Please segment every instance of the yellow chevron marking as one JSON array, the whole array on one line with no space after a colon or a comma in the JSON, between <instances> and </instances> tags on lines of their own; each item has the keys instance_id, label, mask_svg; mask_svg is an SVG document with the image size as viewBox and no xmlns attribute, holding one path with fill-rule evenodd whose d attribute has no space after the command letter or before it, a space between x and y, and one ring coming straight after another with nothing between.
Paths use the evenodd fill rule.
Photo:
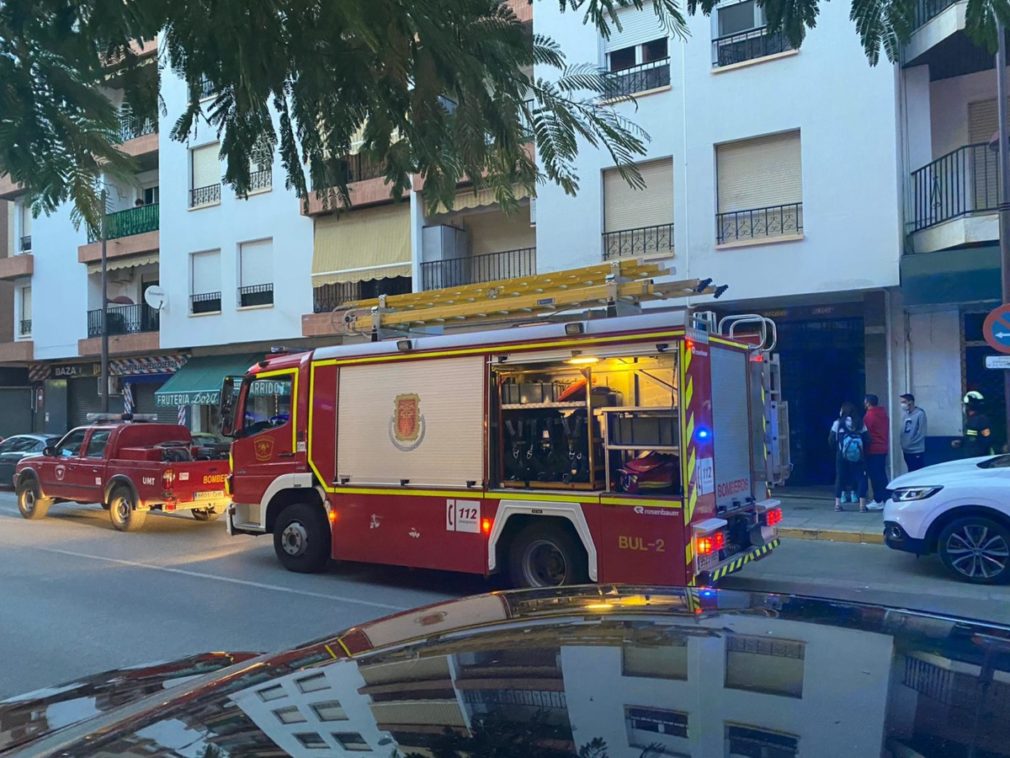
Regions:
<instances>
[{"instance_id":1,"label":"yellow chevron marking","mask_svg":"<svg viewBox=\"0 0 1010 758\"><path fill-rule=\"evenodd\" d=\"M689 481L693 481L693 476L695 471L696 463L696 451L692 448L690 451L688 461L688 475Z\"/></svg>"},{"instance_id":2,"label":"yellow chevron marking","mask_svg":"<svg viewBox=\"0 0 1010 758\"><path fill-rule=\"evenodd\" d=\"M779 546L780 541L776 539L766 545L717 569L712 575L713 582L741 569L743 566L750 562L766 555Z\"/></svg>"},{"instance_id":3,"label":"yellow chevron marking","mask_svg":"<svg viewBox=\"0 0 1010 758\"><path fill-rule=\"evenodd\" d=\"M693 352L690 350L685 348L684 353L684 358L683 363L685 372L689 369L691 362L693 358Z\"/></svg>"},{"instance_id":4,"label":"yellow chevron marking","mask_svg":"<svg viewBox=\"0 0 1010 758\"><path fill-rule=\"evenodd\" d=\"M686 564L691 564L693 560L693 540L688 540L685 550L686 560Z\"/></svg>"},{"instance_id":5,"label":"yellow chevron marking","mask_svg":"<svg viewBox=\"0 0 1010 758\"><path fill-rule=\"evenodd\" d=\"M694 413L689 413L686 427L685 429L686 443L693 452L693 447L694 417Z\"/></svg>"},{"instance_id":6,"label":"yellow chevron marking","mask_svg":"<svg viewBox=\"0 0 1010 758\"><path fill-rule=\"evenodd\" d=\"M689 376L687 379L685 390L685 403L684 401L685 408L690 409L693 396L693 377Z\"/></svg>"}]
</instances>

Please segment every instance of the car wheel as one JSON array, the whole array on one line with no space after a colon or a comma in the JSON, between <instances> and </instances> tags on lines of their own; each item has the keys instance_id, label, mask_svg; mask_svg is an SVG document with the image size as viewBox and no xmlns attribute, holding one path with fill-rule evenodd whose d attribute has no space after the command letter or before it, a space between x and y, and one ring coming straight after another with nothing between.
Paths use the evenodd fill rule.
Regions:
<instances>
[{"instance_id":1,"label":"car wheel","mask_svg":"<svg viewBox=\"0 0 1010 758\"><path fill-rule=\"evenodd\" d=\"M109 498L108 508L111 522L118 531L131 532L141 530L146 520L147 512L137 509L134 495L131 489L122 486L114 489Z\"/></svg>"},{"instance_id":2,"label":"car wheel","mask_svg":"<svg viewBox=\"0 0 1010 758\"><path fill-rule=\"evenodd\" d=\"M42 497L38 482L32 475L21 481L17 488L17 500L19 512L25 519L34 520L41 519L45 517L52 502L50 499Z\"/></svg>"},{"instance_id":3,"label":"car wheel","mask_svg":"<svg viewBox=\"0 0 1010 758\"><path fill-rule=\"evenodd\" d=\"M288 505L281 513L274 526L274 542L275 552L282 565L290 571L301 573L317 573L325 568L330 557L331 535L329 522L322 507L303 503Z\"/></svg>"},{"instance_id":4,"label":"car wheel","mask_svg":"<svg viewBox=\"0 0 1010 758\"><path fill-rule=\"evenodd\" d=\"M212 509L208 508L206 509L193 509L191 512L194 518L199 521L210 521L215 520L222 514Z\"/></svg>"},{"instance_id":5,"label":"car wheel","mask_svg":"<svg viewBox=\"0 0 1010 758\"><path fill-rule=\"evenodd\" d=\"M1010 530L994 520L980 516L970 516L954 520L943 529L938 538L938 549L942 562L959 579L973 583L986 584L1004 583L1010 580Z\"/></svg>"},{"instance_id":6,"label":"car wheel","mask_svg":"<svg viewBox=\"0 0 1010 758\"><path fill-rule=\"evenodd\" d=\"M523 528L512 541L509 553L509 576L513 586L523 588L550 587L585 583L588 579L587 572L587 558L582 547L567 530L552 524L539 524L534 522Z\"/></svg>"}]
</instances>

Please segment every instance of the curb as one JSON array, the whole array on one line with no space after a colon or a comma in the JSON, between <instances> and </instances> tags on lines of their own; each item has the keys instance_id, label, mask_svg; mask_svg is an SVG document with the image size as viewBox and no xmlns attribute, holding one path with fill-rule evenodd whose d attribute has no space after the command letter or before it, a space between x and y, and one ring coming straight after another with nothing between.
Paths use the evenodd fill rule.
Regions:
<instances>
[{"instance_id":1,"label":"curb","mask_svg":"<svg viewBox=\"0 0 1010 758\"><path fill-rule=\"evenodd\" d=\"M866 533L850 531L826 529L798 528L783 528L779 527L779 536L783 538L869 544L884 544L884 538L882 533Z\"/></svg>"}]
</instances>

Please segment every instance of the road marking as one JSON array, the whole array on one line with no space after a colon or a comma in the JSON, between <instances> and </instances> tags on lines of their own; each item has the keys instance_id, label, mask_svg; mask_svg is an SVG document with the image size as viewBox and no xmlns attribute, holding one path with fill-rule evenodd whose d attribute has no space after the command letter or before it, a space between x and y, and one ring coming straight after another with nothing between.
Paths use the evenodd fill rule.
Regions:
<instances>
[{"instance_id":1,"label":"road marking","mask_svg":"<svg viewBox=\"0 0 1010 758\"><path fill-rule=\"evenodd\" d=\"M36 547L39 551L87 559L187 576L196 578L207 579L228 583L309 597L313 597L393 611L406 611L408 607L400 606L353 598L290 588L281 586L220 576L199 572L95 555L59 549Z\"/></svg>"}]
</instances>

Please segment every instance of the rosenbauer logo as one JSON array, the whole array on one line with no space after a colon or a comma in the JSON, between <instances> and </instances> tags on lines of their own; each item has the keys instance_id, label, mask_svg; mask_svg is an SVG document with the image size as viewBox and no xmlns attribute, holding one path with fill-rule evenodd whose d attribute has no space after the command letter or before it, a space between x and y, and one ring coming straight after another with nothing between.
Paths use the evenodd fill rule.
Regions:
<instances>
[{"instance_id":1,"label":"rosenbauer logo","mask_svg":"<svg viewBox=\"0 0 1010 758\"><path fill-rule=\"evenodd\" d=\"M418 394L401 394L394 397L394 409L389 428L390 439L393 445L398 449L405 452L414 450L423 442L425 430L425 418L420 412L420 399Z\"/></svg>"}]
</instances>

